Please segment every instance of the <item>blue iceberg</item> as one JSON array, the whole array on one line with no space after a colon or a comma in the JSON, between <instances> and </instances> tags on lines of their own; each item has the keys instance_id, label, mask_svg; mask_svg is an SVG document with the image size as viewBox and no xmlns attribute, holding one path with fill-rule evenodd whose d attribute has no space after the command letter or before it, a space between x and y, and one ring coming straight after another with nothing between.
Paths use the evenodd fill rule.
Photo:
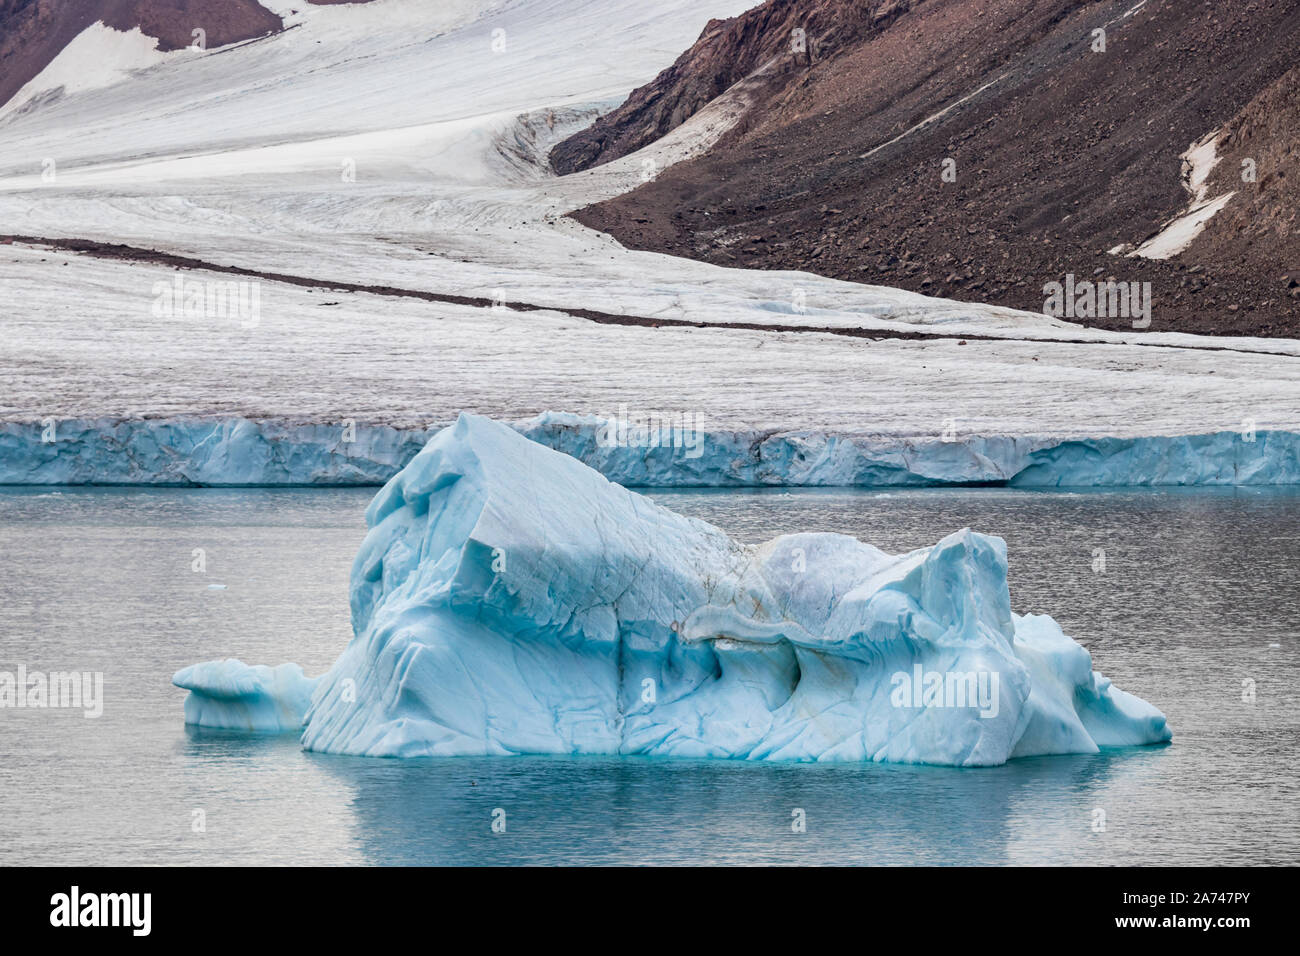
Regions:
<instances>
[{"instance_id":1,"label":"blue iceberg","mask_svg":"<svg viewBox=\"0 0 1300 956\"><path fill-rule=\"evenodd\" d=\"M313 689L320 679L307 678L299 665L290 663L273 668L261 665L249 666L235 658L222 661L201 663L184 668L173 675L173 684L192 691L185 704L186 724L203 727L261 733L277 733L301 729L303 715L310 703Z\"/></svg>"},{"instance_id":2,"label":"blue iceberg","mask_svg":"<svg viewBox=\"0 0 1300 956\"><path fill-rule=\"evenodd\" d=\"M257 730L301 729L304 747L319 752L396 757L555 753L631 754L789 761L884 761L986 767L1017 757L1166 742L1171 736L1163 714L1093 671L1090 655L1046 616L1018 616L1011 611L1005 543L965 529L929 548L894 556L846 535L790 534L756 547L740 544L710 524L676 514L494 420L464 415L433 438L378 494L367 510L368 534L354 563L351 584L352 641L322 678L227 661L186 667L173 680L190 691L185 719L196 725Z\"/></svg>"}]
</instances>

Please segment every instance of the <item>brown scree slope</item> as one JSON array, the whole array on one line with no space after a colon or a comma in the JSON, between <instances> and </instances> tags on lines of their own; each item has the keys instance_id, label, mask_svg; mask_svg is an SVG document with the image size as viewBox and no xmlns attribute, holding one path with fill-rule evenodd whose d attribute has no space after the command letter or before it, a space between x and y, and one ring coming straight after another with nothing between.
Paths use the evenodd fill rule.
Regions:
<instances>
[{"instance_id":1,"label":"brown scree slope","mask_svg":"<svg viewBox=\"0 0 1300 956\"><path fill-rule=\"evenodd\" d=\"M621 107L555 149L551 160L559 172L574 172L627 154L679 124L732 82L766 63L766 96L705 155L671 168L634 192L574 214L630 246L750 268L792 269L1041 312L1044 284L1065 278L1152 283L1152 330L1300 336L1300 234L1296 230L1300 177L1300 0L1250 0L1230 4L1192 0L815 0L770 0L737 18L710 23L695 46ZM1195 140L1220 127L1220 163L1210 181L1210 197L1235 189L1236 195L1188 250L1167 262L1113 255L1108 249L1136 247L1189 205L1181 156ZM811 53L790 51L794 26L805 28ZM1131 329L1129 319L1094 319L1084 324ZM1255 164L1255 182L1240 181L1245 158ZM1096 29L1105 29L1105 52L1094 52ZM941 176L947 159L955 162L956 182Z\"/></svg>"}]
</instances>

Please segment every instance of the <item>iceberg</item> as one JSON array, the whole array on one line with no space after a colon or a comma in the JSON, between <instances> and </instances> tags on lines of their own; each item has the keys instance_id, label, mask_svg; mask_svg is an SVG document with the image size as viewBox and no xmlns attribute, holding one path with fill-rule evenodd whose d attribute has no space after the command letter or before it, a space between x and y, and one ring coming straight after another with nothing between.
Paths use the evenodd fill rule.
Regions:
<instances>
[{"instance_id":1,"label":"iceberg","mask_svg":"<svg viewBox=\"0 0 1300 956\"><path fill-rule=\"evenodd\" d=\"M250 666L236 659L203 663L184 668L173 676L173 684L191 691L185 703L186 724L200 727L266 733L294 731L301 727L303 715L310 703L312 692L319 679L307 678L300 665L289 663L273 668L262 665Z\"/></svg>"},{"instance_id":2,"label":"iceberg","mask_svg":"<svg viewBox=\"0 0 1300 956\"><path fill-rule=\"evenodd\" d=\"M228 660L180 670L173 681L188 690L186 721L205 726L260 730L301 729L303 746L315 752L390 757L593 753L788 761L880 761L987 767L1021 756L1095 752L1100 748L1164 743L1172 738L1163 714L1094 671L1089 653L1047 617L1012 613L1003 540L964 529L929 548L894 556L846 535L788 534L756 547L736 542L717 527L672 512L616 484L574 458L534 443L507 425L467 413L435 436L378 494L366 512L368 532L351 572L352 638L333 668L314 682L293 665L259 669Z\"/></svg>"}]
</instances>

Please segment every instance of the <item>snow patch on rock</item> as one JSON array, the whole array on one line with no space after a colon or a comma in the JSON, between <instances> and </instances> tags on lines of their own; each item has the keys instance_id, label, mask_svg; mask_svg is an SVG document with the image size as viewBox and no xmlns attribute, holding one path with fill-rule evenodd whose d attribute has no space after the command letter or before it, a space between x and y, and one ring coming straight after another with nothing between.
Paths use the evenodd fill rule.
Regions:
<instances>
[{"instance_id":1,"label":"snow patch on rock","mask_svg":"<svg viewBox=\"0 0 1300 956\"><path fill-rule=\"evenodd\" d=\"M143 33L138 26L124 33L97 21L80 33L36 76L21 88L0 109L0 117L17 110L32 99L44 93L60 91L65 95L107 87L123 80L132 73L184 55L187 51L162 52L157 49L158 40Z\"/></svg>"},{"instance_id":2,"label":"snow patch on rock","mask_svg":"<svg viewBox=\"0 0 1300 956\"><path fill-rule=\"evenodd\" d=\"M1217 142L1221 130L1215 129L1192 145L1182 156L1184 183L1193 197L1187 211L1166 224L1159 233L1147 240L1129 255L1153 259L1168 259L1181 254L1204 229L1208 223L1236 194L1232 192L1207 200L1209 176L1218 163Z\"/></svg>"}]
</instances>

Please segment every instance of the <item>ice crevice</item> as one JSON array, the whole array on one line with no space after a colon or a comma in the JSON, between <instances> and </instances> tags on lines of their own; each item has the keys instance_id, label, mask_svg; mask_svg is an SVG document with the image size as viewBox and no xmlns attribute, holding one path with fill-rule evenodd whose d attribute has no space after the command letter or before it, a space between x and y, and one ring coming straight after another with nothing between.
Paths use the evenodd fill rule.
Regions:
<instances>
[{"instance_id":1,"label":"ice crevice","mask_svg":"<svg viewBox=\"0 0 1300 956\"><path fill-rule=\"evenodd\" d=\"M378 493L366 512L368 532L355 561L350 585L354 636L330 671L313 680L294 665L249 667L234 659L197 664L177 672L173 682L189 691L184 714L193 725L258 732L300 731L307 750L387 757L592 753L789 761L885 761L985 767L1016 757L1168 742L1171 736L1163 714L1093 671L1091 656L1047 617L1012 613L1004 542L965 528L922 550L895 556L838 533L785 535L758 547L739 544L714 526L670 512L499 422L466 414L440 432Z\"/></svg>"}]
</instances>

